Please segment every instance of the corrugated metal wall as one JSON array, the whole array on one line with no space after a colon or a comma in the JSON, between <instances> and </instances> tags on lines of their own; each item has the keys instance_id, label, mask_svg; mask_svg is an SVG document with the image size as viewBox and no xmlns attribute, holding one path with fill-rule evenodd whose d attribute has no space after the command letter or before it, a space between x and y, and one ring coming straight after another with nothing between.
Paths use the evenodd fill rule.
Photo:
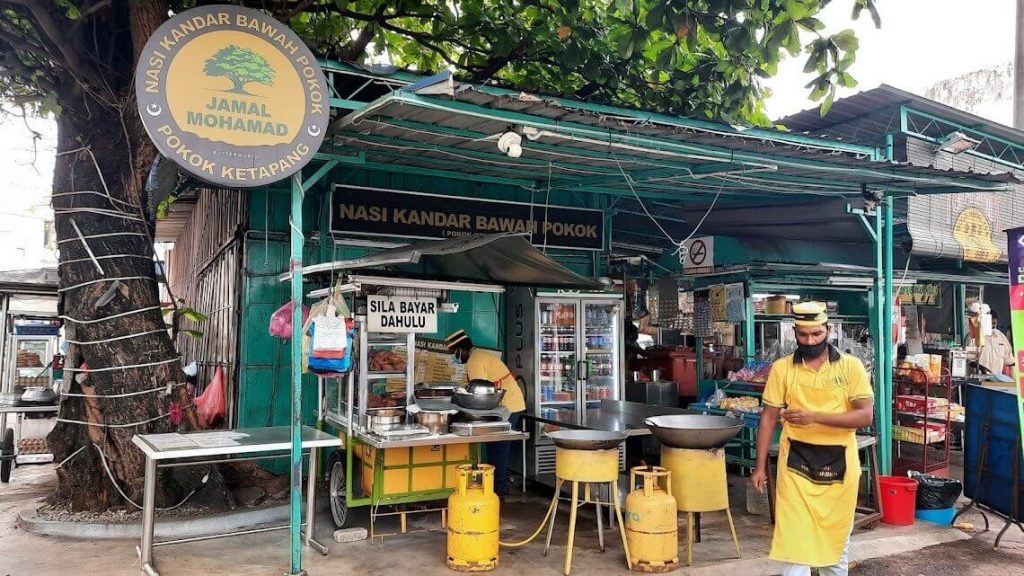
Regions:
<instances>
[{"instance_id":1,"label":"corrugated metal wall","mask_svg":"<svg viewBox=\"0 0 1024 576\"><path fill-rule=\"evenodd\" d=\"M237 427L285 425L289 420L290 368L289 342L268 335L269 316L289 298L289 285L278 280L277 276L287 270L289 195L286 191L269 191L262 189L246 193L249 204L248 231L244 234L242 288ZM513 201L530 202L530 192L518 188L426 177L345 169L336 171L324 181L403 190L456 194L484 198L507 198ZM504 318L500 297L488 294L455 293L452 299L460 305L458 314L439 314L437 338L442 338L455 329L465 328L479 346L503 348ZM375 250L364 246L346 245L343 240L320 242L319 230L327 230L329 221L329 194L324 188L307 196L304 206L304 227L308 238L304 253L304 262L308 264L359 257ZM574 271L588 276L594 273L594 258L590 252L566 251L549 251L551 256ZM303 413L308 424L314 422L316 411L316 378L309 376L303 380ZM551 203L571 203L574 199L551 194Z\"/></svg>"},{"instance_id":2,"label":"corrugated metal wall","mask_svg":"<svg viewBox=\"0 0 1024 576\"><path fill-rule=\"evenodd\" d=\"M199 365L198 381L202 387L213 378L216 367L222 367L226 378L226 403L229 425L235 425L233 417L236 400L237 362L240 311L242 245L240 232L246 216L248 201L245 194L234 191L205 190L200 193L196 206L168 254L168 282L174 297L184 301L184 305L209 317L202 324L182 319L179 326L183 330L202 331L202 338L179 333L177 344L187 364L194 361Z\"/></svg>"},{"instance_id":3,"label":"corrugated metal wall","mask_svg":"<svg viewBox=\"0 0 1024 576\"><path fill-rule=\"evenodd\" d=\"M938 257L986 262L1005 262L1007 241L1004 230L1024 225L1024 186L1017 185L1016 191L996 193L984 192L919 196L909 198L899 207L905 220L915 256ZM909 137L906 142L907 159L911 164L955 170L987 173L1008 171L1005 166L967 154L953 154L935 150L935 144ZM965 210L976 209L984 218L962 218Z\"/></svg>"}]
</instances>

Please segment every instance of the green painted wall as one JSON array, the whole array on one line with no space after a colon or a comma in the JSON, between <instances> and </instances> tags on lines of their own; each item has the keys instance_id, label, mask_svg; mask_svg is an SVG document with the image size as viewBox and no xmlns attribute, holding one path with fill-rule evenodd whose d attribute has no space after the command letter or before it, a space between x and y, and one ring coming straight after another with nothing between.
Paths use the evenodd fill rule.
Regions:
<instances>
[{"instance_id":1,"label":"green painted wall","mask_svg":"<svg viewBox=\"0 0 1024 576\"><path fill-rule=\"evenodd\" d=\"M290 190L257 189L248 193L250 202L244 261L238 405L238 427L286 425L290 417L290 342L270 336L268 330L270 315L289 299L289 285L277 279L288 267L288 221L290 206ZM531 201L530 192L519 188L453 180L347 169L337 169L325 182L502 199L523 202ZM455 329L466 329L477 345L501 349L504 345L504 317L500 295L464 293L455 293L452 300L459 304L459 313L439 315L437 338L442 338ZM327 229L329 212L329 188L321 186L306 196L303 208L304 230L308 238L303 261L308 264L358 257L371 252L369 248L337 245L313 239L315 232ZM577 273L589 276L594 273L594 259L590 252L552 251L548 254ZM315 422L317 385L315 377L309 375L303 379L303 413L306 424ZM594 206L583 202L590 199L552 193L550 203ZM532 201L544 202L537 193ZM310 285L308 290L321 287Z\"/></svg>"}]
</instances>

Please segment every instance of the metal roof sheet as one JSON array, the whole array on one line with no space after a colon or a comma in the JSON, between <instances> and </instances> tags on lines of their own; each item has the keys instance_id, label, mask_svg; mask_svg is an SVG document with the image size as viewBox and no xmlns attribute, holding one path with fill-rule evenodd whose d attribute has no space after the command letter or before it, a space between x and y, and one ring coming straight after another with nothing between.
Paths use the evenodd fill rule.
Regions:
<instances>
[{"instance_id":1,"label":"metal roof sheet","mask_svg":"<svg viewBox=\"0 0 1024 576\"><path fill-rule=\"evenodd\" d=\"M859 123L855 130L847 133L850 142L879 146L884 144L885 134L899 129L898 106L908 105L917 110L967 126L979 128L991 134L1024 146L1024 131L997 123L970 113L883 83L878 87L836 100L825 117L821 117L818 106L782 118L776 121L795 133L816 134L827 134L830 129L844 124Z\"/></svg>"},{"instance_id":2,"label":"metal roof sheet","mask_svg":"<svg viewBox=\"0 0 1024 576\"><path fill-rule=\"evenodd\" d=\"M785 132L759 129L745 130L727 125L575 102L447 82L447 91L431 85L428 96L406 91L394 92L334 122L330 141L340 151L359 151L369 164L445 170L482 177L513 178L523 186L545 189L551 181L551 189L677 200L719 194L725 203L796 195L841 198L860 198L862 186L900 196L970 190L1003 191L1016 179L1010 174L971 174L874 160L876 149L832 140L794 136ZM510 158L497 151L497 137L511 129L530 132L522 142L522 157Z\"/></svg>"},{"instance_id":3,"label":"metal roof sheet","mask_svg":"<svg viewBox=\"0 0 1024 576\"><path fill-rule=\"evenodd\" d=\"M602 284L571 271L538 250L522 235L502 233L485 235L472 235L441 240L424 241L378 252L358 258L303 267L302 274L310 274L370 268L386 268L423 273L432 278L459 281L482 282L510 285L581 289L603 289ZM290 275L284 274L282 280Z\"/></svg>"}]
</instances>

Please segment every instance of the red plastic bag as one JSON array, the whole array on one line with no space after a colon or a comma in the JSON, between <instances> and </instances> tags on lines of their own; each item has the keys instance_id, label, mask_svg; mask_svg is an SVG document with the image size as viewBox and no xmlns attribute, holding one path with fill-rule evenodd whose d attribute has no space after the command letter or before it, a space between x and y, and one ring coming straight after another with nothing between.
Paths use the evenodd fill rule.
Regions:
<instances>
[{"instance_id":1,"label":"red plastic bag","mask_svg":"<svg viewBox=\"0 0 1024 576\"><path fill-rule=\"evenodd\" d=\"M205 429L213 428L223 420L225 416L224 376L222 367L217 367L213 378L202 394L193 400L201 427Z\"/></svg>"},{"instance_id":2,"label":"red plastic bag","mask_svg":"<svg viewBox=\"0 0 1024 576\"><path fill-rule=\"evenodd\" d=\"M288 301L272 314L269 325L269 331L270 335L287 340L292 337L292 301ZM302 320L304 325L308 318L310 310L307 306L302 305Z\"/></svg>"}]
</instances>

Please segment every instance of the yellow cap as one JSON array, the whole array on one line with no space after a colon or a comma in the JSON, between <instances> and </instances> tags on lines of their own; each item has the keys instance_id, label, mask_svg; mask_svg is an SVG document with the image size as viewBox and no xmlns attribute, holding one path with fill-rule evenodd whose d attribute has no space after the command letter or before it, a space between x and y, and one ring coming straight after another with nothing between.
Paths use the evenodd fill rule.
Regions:
<instances>
[{"instance_id":1,"label":"yellow cap","mask_svg":"<svg viewBox=\"0 0 1024 576\"><path fill-rule=\"evenodd\" d=\"M796 303L792 307L793 316L795 325L800 326L818 326L827 324L828 318L826 312L827 308L825 303L815 301Z\"/></svg>"},{"instance_id":2,"label":"yellow cap","mask_svg":"<svg viewBox=\"0 0 1024 576\"><path fill-rule=\"evenodd\" d=\"M444 343L447 349L451 351L461 342L469 338L463 329L459 329L448 336L444 339Z\"/></svg>"}]
</instances>

